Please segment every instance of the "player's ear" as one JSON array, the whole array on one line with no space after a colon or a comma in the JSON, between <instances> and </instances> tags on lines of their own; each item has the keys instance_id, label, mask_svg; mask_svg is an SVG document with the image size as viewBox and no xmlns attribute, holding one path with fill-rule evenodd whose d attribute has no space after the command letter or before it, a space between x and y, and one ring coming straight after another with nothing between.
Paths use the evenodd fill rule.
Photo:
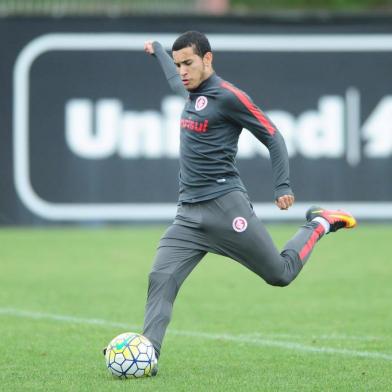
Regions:
<instances>
[{"instance_id":1,"label":"player's ear","mask_svg":"<svg viewBox=\"0 0 392 392\"><path fill-rule=\"evenodd\" d=\"M205 54L203 58L203 62L205 66L211 66L213 58L213 56L212 52L209 52L205 53Z\"/></svg>"}]
</instances>

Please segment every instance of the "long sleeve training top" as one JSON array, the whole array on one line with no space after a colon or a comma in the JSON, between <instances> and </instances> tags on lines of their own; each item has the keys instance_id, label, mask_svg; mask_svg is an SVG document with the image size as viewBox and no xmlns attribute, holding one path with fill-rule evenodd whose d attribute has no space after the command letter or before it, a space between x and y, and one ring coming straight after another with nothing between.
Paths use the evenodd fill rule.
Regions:
<instances>
[{"instance_id":1,"label":"long sleeve training top","mask_svg":"<svg viewBox=\"0 0 392 392\"><path fill-rule=\"evenodd\" d=\"M188 92L183 85L172 59L158 42L153 42L154 53L160 64L171 88L175 93L184 97L186 101L180 120L180 149L179 202L193 203L215 198L234 190L246 191L245 187L240 178L235 159L238 148L238 140L243 128L247 129L261 142L268 148L272 166L275 199L286 194L293 194L290 188L288 154L283 137L274 125L253 102L247 94L228 82L222 79L214 73L200 84L197 89Z\"/></svg>"}]
</instances>

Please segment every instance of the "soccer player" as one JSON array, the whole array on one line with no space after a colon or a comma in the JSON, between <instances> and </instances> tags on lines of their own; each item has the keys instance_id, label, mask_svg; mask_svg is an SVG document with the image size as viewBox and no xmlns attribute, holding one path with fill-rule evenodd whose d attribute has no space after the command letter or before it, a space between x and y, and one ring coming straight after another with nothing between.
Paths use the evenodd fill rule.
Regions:
<instances>
[{"instance_id":1,"label":"soccer player","mask_svg":"<svg viewBox=\"0 0 392 392\"><path fill-rule=\"evenodd\" d=\"M285 286L294 280L308 259L316 242L325 234L344 228L353 228L356 224L354 217L347 212L327 210L319 207L311 207L306 214L306 222L285 246L282 252L278 251L263 224L255 215L235 162L238 139L243 128L247 129L268 148L272 166L275 205L282 210L286 210L294 204L294 196L290 186L288 156L284 140L277 128L243 91L218 76L213 69L213 55L208 39L201 32L189 31L178 37L172 47L173 60L158 42L146 41L144 50L157 58L172 90L186 99L180 122L180 188L177 214L173 223L162 236L150 275L143 333L153 343L158 359L165 332L171 318L174 300L183 282L208 251L234 259L272 285Z\"/></svg>"}]
</instances>

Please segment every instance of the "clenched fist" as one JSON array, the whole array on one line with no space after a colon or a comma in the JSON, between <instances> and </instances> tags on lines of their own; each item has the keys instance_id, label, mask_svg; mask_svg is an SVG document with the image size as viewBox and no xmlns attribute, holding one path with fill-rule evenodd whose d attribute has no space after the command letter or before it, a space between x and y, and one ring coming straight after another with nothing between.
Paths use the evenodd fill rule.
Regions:
<instances>
[{"instance_id":1,"label":"clenched fist","mask_svg":"<svg viewBox=\"0 0 392 392\"><path fill-rule=\"evenodd\" d=\"M152 55L154 54L153 41L146 41L144 44L144 51L149 54Z\"/></svg>"},{"instance_id":2,"label":"clenched fist","mask_svg":"<svg viewBox=\"0 0 392 392\"><path fill-rule=\"evenodd\" d=\"M276 200L275 203L281 210L286 210L292 206L295 200L294 196L292 195L283 195Z\"/></svg>"}]
</instances>

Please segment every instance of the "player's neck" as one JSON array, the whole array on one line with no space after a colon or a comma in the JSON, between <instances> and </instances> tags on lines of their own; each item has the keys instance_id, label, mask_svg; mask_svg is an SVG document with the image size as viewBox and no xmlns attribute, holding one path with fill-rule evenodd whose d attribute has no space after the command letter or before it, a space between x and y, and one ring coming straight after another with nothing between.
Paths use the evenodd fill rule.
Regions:
<instances>
[{"instance_id":1,"label":"player's neck","mask_svg":"<svg viewBox=\"0 0 392 392\"><path fill-rule=\"evenodd\" d=\"M207 72L204 74L202 79L200 83L195 89L189 91L192 92L196 92L202 90L208 83L208 81L215 73L213 69L210 70L212 71Z\"/></svg>"},{"instance_id":2,"label":"player's neck","mask_svg":"<svg viewBox=\"0 0 392 392\"><path fill-rule=\"evenodd\" d=\"M211 68L207 70L206 71L201 81L201 83L202 83L208 79L214 74L214 70Z\"/></svg>"},{"instance_id":3,"label":"player's neck","mask_svg":"<svg viewBox=\"0 0 392 392\"><path fill-rule=\"evenodd\" d=\"M211 67L211 70L209 70L204 73L203 72L203 76L198 86L193 89L187 90L191 93L196 93L205 88L209 83L209 81L214 74L215 76L215 72Z\"/></svg>"}]
</instances>

